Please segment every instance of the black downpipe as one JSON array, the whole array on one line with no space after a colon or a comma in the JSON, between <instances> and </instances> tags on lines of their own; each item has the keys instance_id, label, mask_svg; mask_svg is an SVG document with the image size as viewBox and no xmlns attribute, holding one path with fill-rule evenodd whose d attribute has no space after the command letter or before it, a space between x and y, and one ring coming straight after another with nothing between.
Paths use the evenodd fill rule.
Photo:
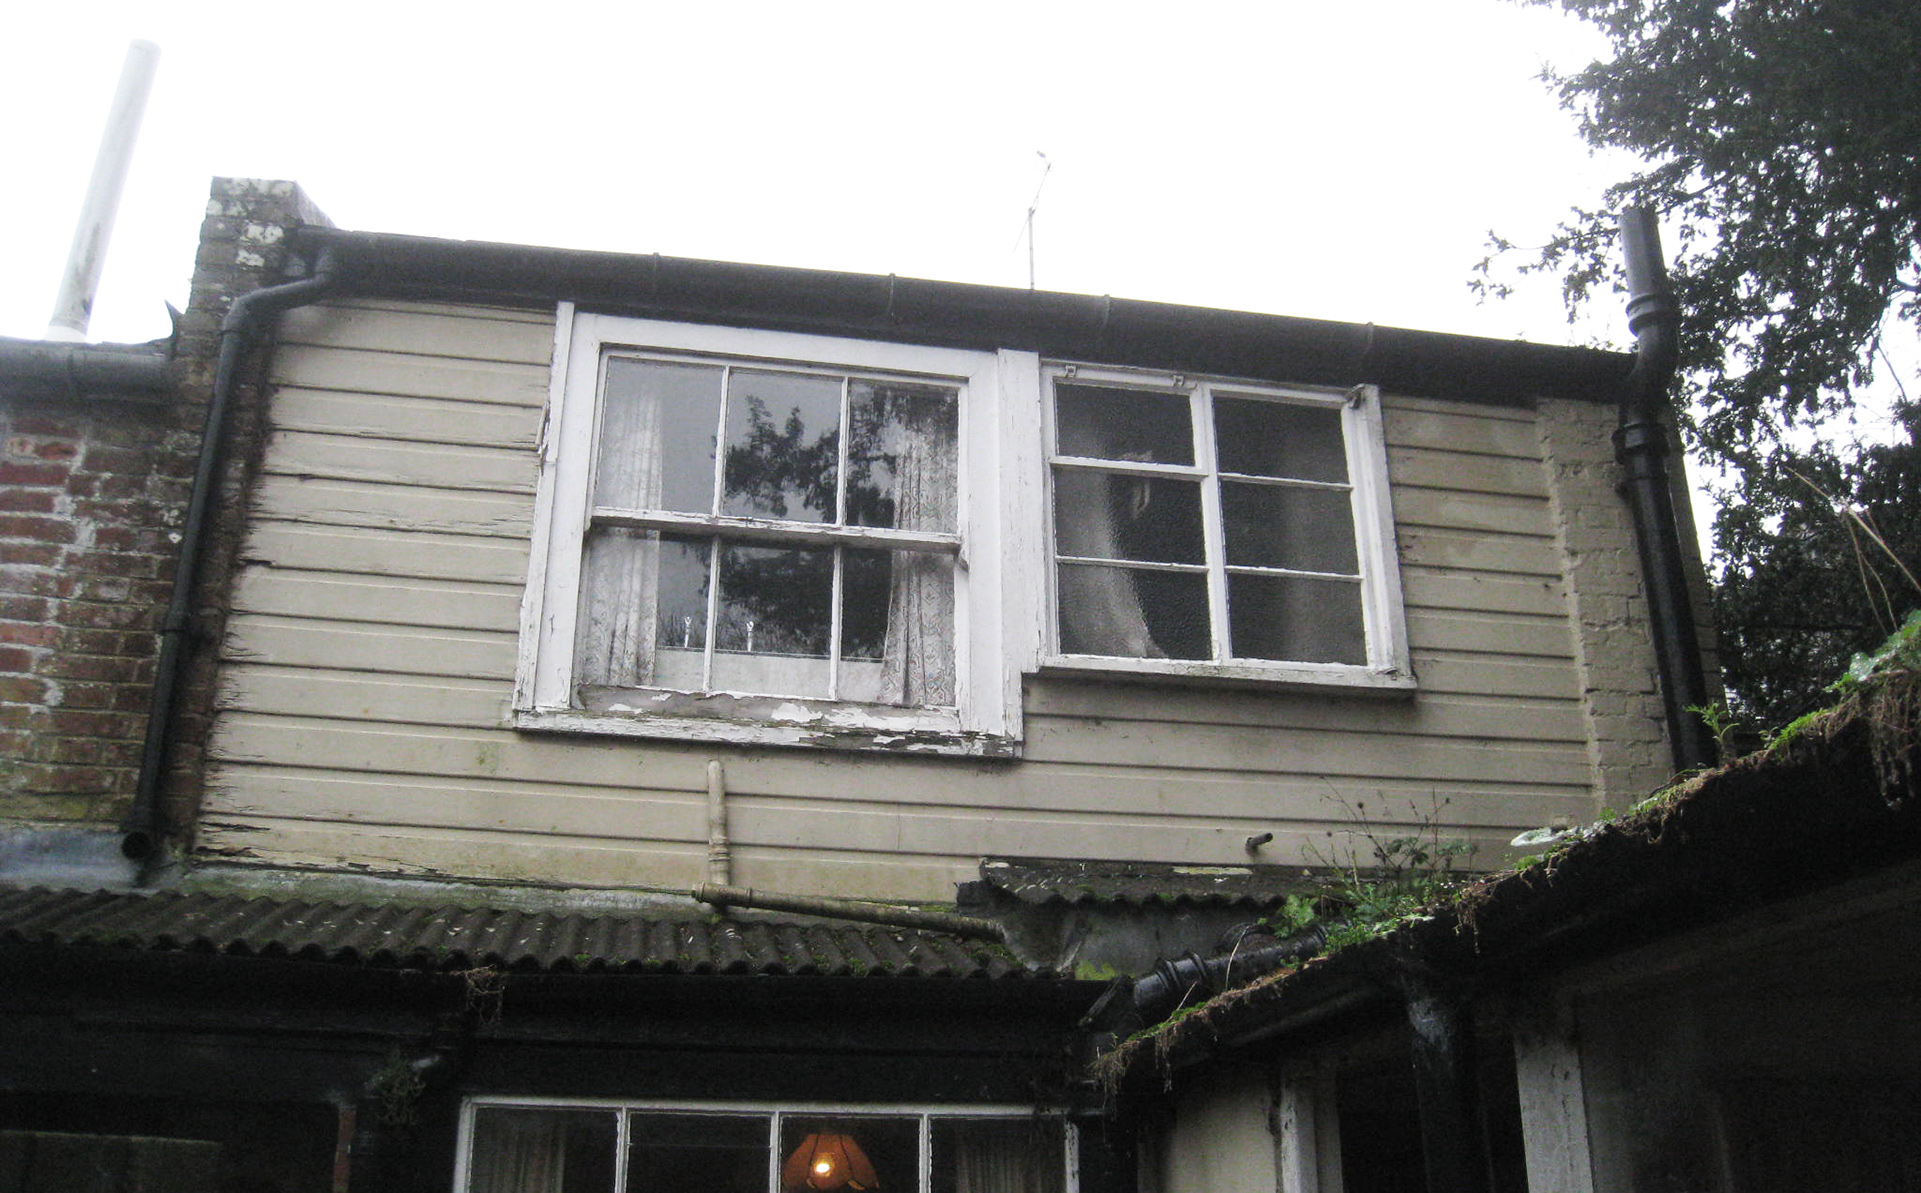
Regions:
<instances>
[{"instance_id":1,"label":"black downpipe","mask_svg":"<svg viewBox=\"0 0 1921 1193\"><path fill-rule=\"evenodd\" d=\"M336 279L332 249L321 249L310 277L256 290L235 299L222 322L213 389L202 431L201 445L182 530L171 598L162 624L135 800L121 823L123 855L140 862L153 857L166 828L161 808L162 782L168 760L169 729L178 695L180 666L200 564L203 536L224 444L225 425L241 361L259 326L273 315L320 300L334 291Z\"/></svg>"},{"instance_id":2,"label":"black downpipe","mask_svg":"<svg viewBox=\"0 0 1921 1193\"><path fill-rule=\"evenodd\" d=\"M1697 713L1688 710L1710 704L1667 468L1670 438L1662 417L1669 409L1669 391L1678 361L1679 307L1668 281L1654 215L1647 208L1627 208L1619 218L1630 297L1626 310L1637 342L1636 362L1622 389L1619 426L1614 436L1616 457L1623 470L1622 491L1630 506L1645 585L1673 761L1678 772L1716 765L1719 752L1712 734Z\"/></svg>"},{"instance_id":3,"label":"black downpipe","mask_svg":"<svg viewBox=\"0 0 1921 1193\"><path fill-rule=\"evenodd\" d=\"M1413 1074L1418 1107L1428 1193L1488 1193L1492 1186L1480 1102L1472 1023L1465 1001L1424 978L1408 975L1402 979L1411 1044Z\"/></svg>"},{"instance_id":4,"label":"black downpipe","mask_svg":"<svg viewBox=\"0 0 1921 1193\"><path fill-rule=\"evenodd\" d=\"M1192 951L1178 958L1158 960L1151 974L1137 981L1132 996L1135 1009L1145 1023L1157 1023L1198 991L1205 998L1319 953L1326 943L1326 927L1316 925L1268 947L1203 959Z\"/></svg>"}]
</instances>

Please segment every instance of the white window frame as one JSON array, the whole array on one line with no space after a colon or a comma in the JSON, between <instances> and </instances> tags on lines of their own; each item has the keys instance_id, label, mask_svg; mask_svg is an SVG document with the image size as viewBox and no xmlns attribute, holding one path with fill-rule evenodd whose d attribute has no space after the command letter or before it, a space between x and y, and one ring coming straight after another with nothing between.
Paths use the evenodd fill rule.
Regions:
<instances>
[{"instance_id":1,"label":"white window frame","mask_svg":"<svg viewBox=\"0 0 1921 1193\"><path fill-rule=\"evenodd\" d=\"M1044 365L1043 395L1047 606L1042 672L1139 679L1285 686L1391 693L1416 688L1408 648L1378 386L1362 385L1345 390L1254 382L1228 377L1051 361ZM1054 466L1057 438L1054 387L1057 380L1187 396L1196 455L1193 466L1154 468L1172 475L1200 478L1211 628L1217 656L1209 661L1068 654L1060 649L1054 507ZM1348 469L1366 651L1365 663L1355 664L1240 659L1228 656L1221 511L1212 418L1213 392L1339 409Z\"/></svg>"},{"instance_id":2,"label":"white window frame","mask_svg":"<svg viewBox=\"0 0 1921 1193\"><path fill-rule=\"evenodd\" d=\"M628 1113L633 1112L764 1114L770 1117L768 1193L778 1189L782 1125L785 1117L881 1116L919 1118L919 1156L918 1193L926 1193L930 1186L931 1131L934 1119L990 1119L1023 1120L1039 1117L1061 1121L1063 1129L1063 1193L1079 1193L1079 1151L1077 1126L1063 1114L1015 1104L956 1105L952 1104L890 1103L675 1101L587 1098L480 1096L465 1099L461 1107L453 1187L456 1193L469 1193L476 1112L483 1108L598 1110L618 1113L614 1183L609 1193L627 1193L625 1156L628 1149Z\"/></svg>"},{"instance_id":3,"label":"white window frame","mask_svg":"<svg viewBox=\"0 0 1921 1193\"><path fill-rule=\"evenodd\" d=\"M1029 410L1038 406L1039 358L1031 353L950 349L716 325L677 323L583 312L566 302L558 307L548 409L542 433L528 584L525 592L511 724L519 729L655 738L986 757L1017 757L1021 739L1020 676L1038 656L1036 601L1012 581L1006 557L1032 536L1017 521L1019 479L1038 466ZM747 710L726 716L688 715L685 692L642 687L609 712L574 707L576 622L598 427L602 360L611 349L775 367L841 368L956 386L960 390L958 530L954 629L956 708L879 709L816 699L746 695L728 706Z\"/></svg>"}]
</instances>

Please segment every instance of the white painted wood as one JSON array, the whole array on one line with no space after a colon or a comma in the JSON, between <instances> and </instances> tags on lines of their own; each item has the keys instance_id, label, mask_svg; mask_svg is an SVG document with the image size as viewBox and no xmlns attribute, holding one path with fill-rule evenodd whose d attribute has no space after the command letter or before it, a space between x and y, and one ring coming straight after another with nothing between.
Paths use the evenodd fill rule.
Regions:
<instances>
[{"instance_id":1,"label":"white painted wood","mask_svg":"<svg viewBox=\"0 0 1921 1193\"><path fill-rule=\"evenodd\" d=\"M477 401L468 393L453 395L352 392L283 385L276 392L273 410L274 425L279 429L397 441L508 449L521 454L536 450L542 409L534 404ZM533 370L518 366L517 384L534 377ZM539 392L545 394L545 372L537 376Z\"/></svg>"},{"instance_id":2,"label":"white painted wood","mask_svg":"<svg viewBox=\"0 0 1921 1193\"><path fill-rule=\"evenodd\" d=\"M1385 825L1414 825L1438 810L1451 830L1500 832L1580 808L1586 788L1503 783L1279 778L1259 774L1236 778L1055 768L955 773L951 763L915 758L863 769L843 765L840 788L823 793L817 759L789 752L724 753L733 785L757 799L792 802L797 815L813 806L830 812L873 806L892 810L904 823L941 809L959 809L991 819L1113 819L1120 856L1153 858L1160 842L1138 831L1163 820L1191 825L1226 824L1223 834L1250 823L1307 836L1344 827L1345 807L1360 798ZM534 815L544 793L623 799L638 791L693 797L713 750L693 745L650 748L643 772L628 749L585 750L555 739L518 740L484 722L499 700L459 681L357 684L350 672L316 678L321 697L304 702L284 670L253 666L235 684L236 707L223 723L222 757L248 773L250 789L275 792L276 801L310 780L350 784L367 798L365 819L380 819L382 787L446 791L512 789ZM1177 808L1156 807L1156 796L1179 791L1190 801ZM283 762L302 768L283 782L272 769Z\"/></svg>"},{"instance_id":3,"label":"white painted wood","mask_svg":"<svg viewBox=\"0 0 1921 1193\"><path fill-rule=\"evenodd\" d=\"M1482 407L1459 403L1446 403L1383 395L1383 417L1386 440L1391 449L1420 448L1457 455L1468 454L1502 457L1522 461L1538 460L1537 432L1531 411Z\"/></svg>"},{"instance_id":4,"label":"white painted wood","mask_svg":"<svg viewBox=\"0 0 1921 1193\"><path fill-rule=\"evenodd\" d=\"M970 653L962 691L1006 720L983 731L1027 743L1020 761L741 748L744 743L514 731L512 708L531 704L525 648L551 629L542 611L555 544L539 461L557 462L569 369L574 319L550 313L362 301L303 314L279 351L271 439L240 564L213 755L208 848L309 867L371 863L414 872L608 885L697 879L704 850L699 810L707 759L723 757L740 805L738 863L753 882L807 891L927 899L945 898L986 853L1239 863L1250 832L1276 832L1259 862L1305 861L1357 802L1411 826L1439 803L1443 830L1498 849L1516 830L1591 811L1594 781L1576 765L1585 740L1563 578L1547 516L1534 414L1382 394L1379 412L1400 543L1407 648L1421 690L1388 698L1290 689L1119 683L1096 675L1038 676L1049 573L1039 361L1012 350L991 356L998 405L963 404L962 487L967 511L957 562L976 582L973 602L957 616ZM917 350L877 344L831 366L894 372ZM713 327L692 351L726 353L738 330ZM748 336L755 359L788 360L770 339ZM552 610L573 617L571 591Z\"/></svg>"},{"instance_id":5,"label":"white painted wood","mask_svg":"<svg viewBox=\"0 0 1921 1193\"><path fill-rule=\"evenodd\" d=\"M1279 1077L1276 1099L1276 1144L1279 1193L1343 1193L1344 1184L1340 1160L1340 1133L1334 1078L1324 1067L1310 1063L1286 1066Z\"/></svg>"},{"instance_id":6,"label":"white painted wood","mask_svg":"<svg viewBox=\"0 0 1921 1193\"><path fill-rule=\"evenodd\" d=\"M1266 1075L1250 1068L1217 1063L1206 1082L1190 1083L1176 1096L1172 1126L1164 1134L1161 1161L1164 1184L1169 1193L1205 1190L1209 1193L1274 1193L1279 1185L1270 1119L1272 1092Z\"/></svg>"},{"instance_id":7,"label":"white painted wood","mask_svg":"<svg viewBox=\"0 0 1921 1193\"><path fill-rule=\"evenodd\" d=\"M1549 503L1543 499L1510 495L1465 493L1397 483L1393 489L1393 505L1397 525L1516 534L1551 539L1554 535Z\"/></svg>"},{"instance_id":8,"label":"white painted wood","mask_svg":"<svg viewBox=\"0 0 1921 1193\"><path fill-rule=\"evenodd\" d=\"M1593 1193L1593 1175L1588 1143L1587 1115L1578 1043L1575 1038L1571 1008L1560 998L1546 995L1515 1022L1514 1054L1530 1193Z\"/></svg>"},{"instance_id":9,"label":"white painted wood","mask_svg":"<svg viewBox=\"0 0 1921 1193\"><path fill-rule=\"evenodd\" d=\"M542 362L476 360L333 345L282 344L278 345L271 375L274 383L321 395L438 399L480 406L498 406L539 412L546 404L548 370Z\"/></svg>"},{"instance_id":10,"label":"white painted wood","mask_svg":"<svg viewBox=\"0 0 1921 1193\"><path fill-rule=\"evenodd\" d=\"M338 574L431 579L522 585L528 572L528 549L524 543L492 536L457 535L426 531L402 533L389 530L320 526L275 521L259 523L249 531L243 552L244 562L252 566L278 566Z\"/></svg>"},{"instance_id":11,"label":"white painted wood","mask_svg":"<svg viewBox=\"0 0 1921 1193\"><path fill-rule=\"evenodd\" d=\"M299 460L299 469L282 469L317 478L420 485L424 487L531 495L536 481L534 462L524 449L491 448L371 439L354 435L319 434L285 429L272 434L268 454L275 462Z\"/></svg>"},{"instance_id":12,"label":"white painted wood","mask_svg":"<svg viewBox=\"0 0 1921 1193\"><path fill-rule=\"evenodd\" d=\"M965 540L996 514L976 501L962 507L965 524L958 535L775 523L763 519L689 517L654 511L590 510L603 356L614 348L675 359L723 357L723 362L766 364L935 379L958 387L967 441L960 445L964 473L992 473L997 457L1000 363L994 354L731 328L562 312L572 328L552 385L550 449L543 460L536 518L542 530L540 596L529 595L531 632L518 671L516 726L528 730L769 745L823 745L857 749L862 743L845 732L823 738L822 729L872 729L870 747L968 755L1009 753L1007 684L980 681L1003 673L1003 662L978 658L975 641L998 619L999 559L984 553L965 554ZM763 724L667 712L658 692L638 689L623 711L584 712L575 708L576 636L592 631L577 618L583 551L589 526L601 522L686 531L701 529L807 542L886 544L964 553L955 578L956 629L963 631L954 659L958 711L931 708L888 713L832 701L794 699ZM719 590L709 583L710 605Z\"/></svg>"},{"instance_id":13,"label":"white painted wood","mask_svg":"<svg viewBox=\"0 0 1921 1193\"><path fill-rule=\"evenodd\" d=\"M1339 412L1346 454L1347 480L1344 484L1259 477L1260 483L1350 494L1358 575L1329 575L1277 568L1227 567L1214 428L1214 379L1056 362L1047 366L1048 393L1055 382L1120 385L1146 392L1184 395L1188 402L1194 461L1191 465L1140 463L1049 454L1049 482L1055 469L1191 478L1198 483L1204 563L1182 565L1129 561L1128 568L1205 574L1213 658L1197 661L1073 654L1061 650L1057 623L1049 621L1042 667L1048 673L1091 672L1113 677L1140 676L1161 683L1234 683L1286 685L1308 690L1357 689L1404 693L1414 688L1402 601L1378 389L1364 386L1349 392L1222 382L1236 398L1267 399ZM1326 664L1234 658L1231 649L1227 583L1229 574L1280 574L1353 581L1360 587L1365 657L1362 663ZM1106 563L1055 552L1049 558L1047 573L1052 586L1058 563ZM1048 444L1054 443L1051 407L1044 395ZM1040 514L1047 526L1055 524L1051 505Z\"/></svg>"},{"instance_id":14,"label":"white painted wood","mask_svg":"<svg viewBox=\"0 0 1921 1193\"><path fill-rule=\"evenodd\" d=\"M1352 390L1343 410L1359 563L1362 573L1362 597L1369 671L1377 677L1413 677L1405 616L1378 387L1369 385Z\"/></svg>"},{"instance_id":15,"label":"white painted wood","mask_svg":"<svg viewBox=\"0 0 1921 1193\"><path fill-rule=\"evenodd\" d=\"M958 554L963 540L961 534L874 527L795 522L736 516L701 516L662 511L636 511L597 506L590 511L593 523L686 533L701 531L725 532L730 539L895 548Z\"/></svg>"},{"instance_id":16,"label":"white painted wood","mask_svg":"<svg viewBox=\"0 0 1921 1193\"><path fill-rule=\"evenodd\" d=\"M278 341L318 347L338 347L444 357L464 361L474 360L543 365L548 361L551 336L546 319L507 320L496 310L475 307L457 315L418 305L392 304L385 307L335 304L297 308L282 316L277 333Z\"/></svg>"},{"instance_id":17,"label":"white painted wood","mask_svg":"<svg viewBox=\"0 0 1921 1193\"><path fill-rule=\"evenodd\" d=\"M1038 422L1040 361L1031 353L1003 349L994 355L991 384L985 376L970 386L961 410L960 508L967 520L967 538L957 567L968 579L968 601L956 603L956 650L967 652L968 665L956 675L957 693L977 732L999 736L1017 747L1024 737L1022 678L1037 659L1042 607L1029 579L1045 555L1039 529L1031 518L1036 507L1033 489L1040 471Z\"/></svg>"},{"instance_id":18,"label":"white painted wood","mask_svg":"<svg viewBox=\"0 0 1921 1193\"><path fill-rule=\"evenodd\" d=\"M1396 483L1475 494L1495 494L1543 499L1548 496L1546 482L1537 456L1532 459L1415 447L1395 446L1390 442L1388 449L1389 470Z\"/></svg>"},{"instance_id":19,"label":"white painted wood","mask_svg":"<svg viewBox=\"0 0 1921 1193\"><path fill-rule=\"evenodd\" d=\"M504 538L523 544L530 533L529 512L524 497L477 490L450 490L380 481L326 479L276 473L264 475L256 491L255 514L287 524L431 532Z\"/></svg>"}]
</instances>

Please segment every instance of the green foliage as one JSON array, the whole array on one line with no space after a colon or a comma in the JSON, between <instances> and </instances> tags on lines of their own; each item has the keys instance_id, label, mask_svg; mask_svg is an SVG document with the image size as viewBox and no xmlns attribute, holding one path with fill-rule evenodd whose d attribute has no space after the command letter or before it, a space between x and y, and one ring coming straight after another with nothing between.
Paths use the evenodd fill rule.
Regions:
<instances>
[{"instance_id":1,"label":"green foliage","mask_svg":"<svg viewBox=\"0 0 1921 1193\"><path fill-rule=\"evenodd\" d=\"M1717 519L1717 537L1723 560L1714 596L1725 679L1738 710L1763 726L1779 726L1832 701L1823 685L1858 652L1874 647L1898 624L1902 612L1921 602L1912 574L1921 560L1921 409L1908 411L1906 443L1867 447L1850 459L1822 446L1754 464Z\"/></svg>"},{"instance_id":2,"label":"green foliage","mask_svg":"<svg viewBox=\"0 0 1921 1193\"><path fill-rule=\"evenodd\" d=\"M1847 670L1830 686L1831 690L1844 694L1855 691L1878 676L1897 670L1921 670L1921 609L1909 614L1905 622L1874 651L1856 654L1851 660Z\"/></svg>"},{"instance_id":3,"label":"green foliage","mask_svg":"<svg viewBox=\"0 0 1921 1193\"><path fill-rule=\"evenodd\" d=\"M1652 206L1673 232L1672 278L1683 313L1680 354L1696 448L1735 477L1715 524L1720 580L1715 606L1734 705L1764 724L1781 724L1819 701L1820 680L1893 627L1884 595L1891 559L1858 546L1859 534L1799 477L1880 527L1892 556L1914 571L1921 552L1921 418L1883 341L1914 345L1921 318L1921 42L1921 5L1909 0L1523 0L1558 6L1606 34L1612 54L1578 71L1547 76L1590 145L1634 153L1642 166L1588 209L1578 208L1519 269L1560 276L1570 315L1590 301L1616 302L1615 213L1627 206ZM1882 448L1810 443L1809 428L1847 413L1877 375L1897 391L1904 441ZM1515 245L1496 237L1477 286L1486 294L1506 292L1492 265Z\"/></svg>"},{"instance_id":4,"label":"green foliage","mask_svg":"<svg viewBox=\"0 0 1921 1193\"><path fill-rule=\"evenodd\" d=\"M1317 856L1315 860L1333 872L1331 887L1321 901L1291 895L1269 922L1279 934L1295 933L1317 922L1327 925L1326 954L1386 933L1399 923L1453 897L1464 884L1475 847L1466 840L1440 838L1438 828L1440 800L1411 834L1391 835L1369 813L1363 802L1343 808L1355 825L1345 854Z\"/></svg>"}]
</instances>

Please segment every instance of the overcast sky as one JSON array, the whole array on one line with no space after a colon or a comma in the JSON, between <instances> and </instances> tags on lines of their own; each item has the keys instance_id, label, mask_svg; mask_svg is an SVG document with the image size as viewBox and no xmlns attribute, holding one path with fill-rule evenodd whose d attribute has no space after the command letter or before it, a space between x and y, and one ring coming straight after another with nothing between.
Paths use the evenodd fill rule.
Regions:
<instances>
[{"instance_id":1,"label":"overcast sky","mask_svg":"<svg viewBox=\"0 0 1921 1193\"><path fill-rule=\"evenodd\" d=\"M1544 63L1580 66L1602 48L1594 35L1555 12L1498 0L1273 0L1176 6L1127 3L933 4L447 4L207 5L149 2L41 5L12 17L0 60L12 179L0 200L11 234L0 240L0 335L42 335L127 41L151 38L163 52L96 307L92 338L137 341L165 334L164 300L182 305L210 175L297 179L338 225L355 229L852 270L1009 285L1028 283L1022 224L1048 154L1052 163L1035 224L1041 288L1560 342L1624 337L1618 317L1570 330L1550 281L1518 299L1479 307L1465 284L1491 227L1519 241L1542 237L1570 204L1588 202L1627 166L1591 158L1537 75Z\"/></svg>"}]
</instances>

